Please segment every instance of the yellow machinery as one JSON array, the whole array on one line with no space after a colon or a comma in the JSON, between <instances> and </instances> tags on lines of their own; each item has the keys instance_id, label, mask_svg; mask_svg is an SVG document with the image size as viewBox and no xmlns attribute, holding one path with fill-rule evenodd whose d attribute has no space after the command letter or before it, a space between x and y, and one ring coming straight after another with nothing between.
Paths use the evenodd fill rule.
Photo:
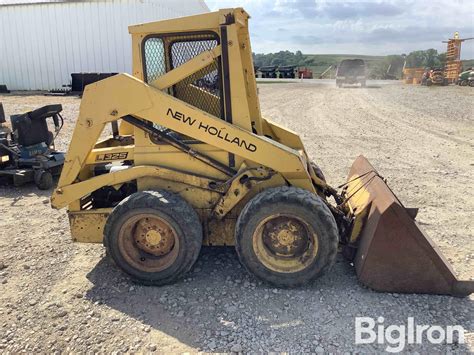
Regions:
<instances>
[{"instance_id":1,"label":"yellow machinery","mask_svg":"<svg viewBox=\"0 0 474 355\"><path fill-rule=\"evenodd\" d=\"M447 43L446 62L444 70L444 75L449 83L453 83L457 81L459 75L462 71L461 50L461 46L463 42L469 40L473 40L474 37L461 39L458 32L455 32L453 38L451 38L447 41L443 41L443 43Z\"/></svg>"},{"instance_id":2,"label":"yellow machinery","mask_svg":"<svg viewBox=\"0 0 474 355\"><path fill-rule=\"evenodd\" d=\"M298 135L261 116L252 60L248 28L248 15L241 7L176 19L131 26L133 61L133 76L121 74L87 86L83 95L79 115L62 173L51 200L54 208L67 207L73 240L80 242L103 242L109 254L122 270L139 282L157 285L171 282L183 276L197 259L201 245L235 245L240 260L247 270L266 282L283 287L298 286L314 279L330 268L340 247L354 262L359 278L373 289L397 292L429 292L460 295L472 293L472 283L457 280L450 268L415 224L413 210L405 209L366 160L362 156L354 163L348 181L340 193L326 183L323 174L309 158ZM109 123L112 134L105 138L104 130Z\"/></svg>"}]
</instances>

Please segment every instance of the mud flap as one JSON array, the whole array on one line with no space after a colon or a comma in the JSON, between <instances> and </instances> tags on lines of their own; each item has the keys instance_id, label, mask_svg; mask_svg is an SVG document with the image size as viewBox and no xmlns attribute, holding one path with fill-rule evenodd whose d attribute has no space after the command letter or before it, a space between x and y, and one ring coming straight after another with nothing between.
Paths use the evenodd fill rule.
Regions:
<instances>
[{"instance_id":1,"label":"mud flap","mask_svg":"<svg viewBox=\"0 0 474 355\"><path fill-rule=\"evenodd\" d=\"M357 246L354 261L356 272L360 281L367 286L378 291L404 293L417 293L438 294L458 296L466 296L474 292L474 281L461 281L457 279L451 266L434 243L422 230L415 220L417 209L406 209L373 167L363 156L359 156L352 165L345 194L348 206L355 216L353 232L351 239L352 247Z\"/></svg>"}]
</instances>

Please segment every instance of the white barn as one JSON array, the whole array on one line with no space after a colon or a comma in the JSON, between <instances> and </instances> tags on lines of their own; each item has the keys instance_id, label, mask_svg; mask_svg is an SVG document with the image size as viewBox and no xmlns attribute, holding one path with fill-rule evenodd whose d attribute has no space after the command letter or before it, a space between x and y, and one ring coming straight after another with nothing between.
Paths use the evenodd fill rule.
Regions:
<instances>
[{"instance_id":1,"label":"white barn","mask_svg":"<svg viewBox=\"0 0 474 355\"><path fill-rule=\"evenodd\" d=\"M128 31L129 25L208 12L209 9L203 0L48 0L0 0L0 84L6 84L9 90L48 90L60 88L65 84L69 84L72 72L131 72L131 40Z\"/></svg>"}]
</instances>

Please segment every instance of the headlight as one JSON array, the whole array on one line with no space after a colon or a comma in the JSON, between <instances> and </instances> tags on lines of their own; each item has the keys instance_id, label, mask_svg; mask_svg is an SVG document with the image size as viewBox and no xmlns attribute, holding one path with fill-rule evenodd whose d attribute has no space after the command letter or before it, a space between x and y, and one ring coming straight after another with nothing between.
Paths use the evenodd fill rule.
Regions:
<instances>
[{"instance_id":1,"label":"headlight","mask_svg":"<svg viewBox=\"0 0 474 355\"><path fill-rule=\"evenodd\" d=\"M0 162L3 163L8 162L9 160L9 156L7 155L5 156L1 156L0 158Z\"/></svg>"}]
</instances>

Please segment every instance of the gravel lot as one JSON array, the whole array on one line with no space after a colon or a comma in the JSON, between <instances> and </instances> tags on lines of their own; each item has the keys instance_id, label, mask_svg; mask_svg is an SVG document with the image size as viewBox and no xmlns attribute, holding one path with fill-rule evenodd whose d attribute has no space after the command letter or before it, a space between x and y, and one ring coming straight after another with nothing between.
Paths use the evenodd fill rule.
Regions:
<instances>
[{"instance_id":1,"label":"gravel lot","mask_svg":"<svg viewBox=\"0 0 474 355\"><path fill-rule=\"evenodd\" d=\"M385 349L386 344L354 345L354 321L357 316L384 317L384 324L406 324L408 317L414 317L416 324L461 325L466 329L466 344L437 344L407 345L404 350L412 352L474 352L474 295L464 299L441 296L386 294L377 293L359 284L352 267L340 257L331 272L312 285L293 290L274 289L260 283L243 271L232 248L205 248L189 276L180 283L163 287L146 287L133 284L117 270L105 256L102 245L73 244L70 239L69 228L65 211L52 210L49 204L49 192L41 192L33 185L20 188L0 186L0 352L112 352L280 351L301 352L377 352ZM349 167L357 155L363 153L389 182L406 206L421 208L417 218L463 279L474 278L474 196L472 180L474 161L474 92L473 88L412 86L395 83L373 83L366 89L336 89L334 83L314 80L303 83L259 84L262 110L265 116L285 125L301 134L310 155L322 168L329 182L336 186L344 181ZM12 94L1 96L7 115L34 108L44 104L59 102L63 104L66 126L57 144L59 149L67 148L80 102L78 98Z\"/></svg>"}]
</instances>

